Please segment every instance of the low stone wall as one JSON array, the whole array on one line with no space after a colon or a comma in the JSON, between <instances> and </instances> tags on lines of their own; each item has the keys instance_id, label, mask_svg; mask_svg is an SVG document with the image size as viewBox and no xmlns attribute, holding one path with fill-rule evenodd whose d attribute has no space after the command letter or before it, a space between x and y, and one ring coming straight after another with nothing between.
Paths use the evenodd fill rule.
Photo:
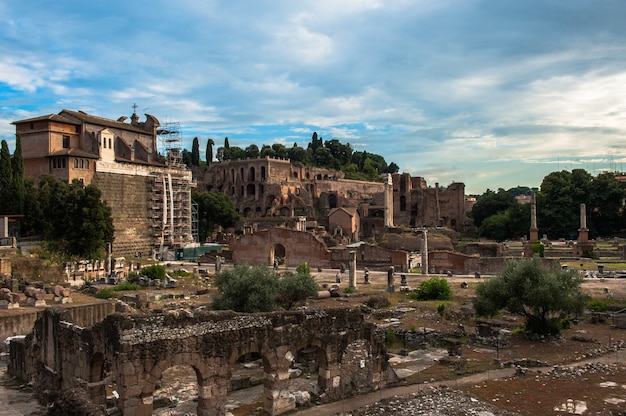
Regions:
<instances>
[{"instance_id":1,"label":"low stone wall","mask_svg":"<svg viewBox=\"0 0 626 416\"><path fill-rule=\"evenodd\" d=\"M0 311L0 343L10 336L21 335L27 335L32 331L35 321L43 315L45 308L21 308L18 310L13 310L8 313ZM85 305L50 305L50 307L57 307L69 310L73 322L82 327L90 327L96 323L100 322L109 315L115 312L115 303L107 301L97 301L97 303Z\"/></svg>"}]
</instances>

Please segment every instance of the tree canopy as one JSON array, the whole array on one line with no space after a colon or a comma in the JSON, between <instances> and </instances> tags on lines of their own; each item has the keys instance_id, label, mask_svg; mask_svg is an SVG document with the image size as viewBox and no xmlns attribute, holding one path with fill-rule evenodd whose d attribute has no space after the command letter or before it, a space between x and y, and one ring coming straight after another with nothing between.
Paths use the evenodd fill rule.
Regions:
<instances>
[{"instance_id":1,"label":"tree canopy","mask_svg":"<svg viewBox=\"0 0 626 416\"><path fill-rule=\"evenodd\" d=\"M366 152L354 152L350 143L345 144L336 139L325 140L314 131L310 142L306 148L298 146L295 142L292 147L286 147L283 143L262 144L260 148L255 144L251 144L244 148L230 145L228 137L224 138L224 145L217 148L215 157L219 162L223 161L261 157L271 157L289 159L293 162L343 171L348 179L367 180L379 180L381 174L399 172L399 166L392 162L388 165L382 156ZM199 145L194 137L192 151L182 150L183 162L190 166L199 166L199 156L196 156L196 150ZM213 160L213 139L207 139L207 165Z\"/></svg>"},{"instance_id":2,"label":"tree canopy","mask_svg":"<svg viewBox=\"0 0 626 416\"><path fill-rule=\"evenodd\" d=\"M226 228L234 226L239 221L240 217L231 199L225 194L218 192L199 192L194 190L192 193L192 200L198 204L198 232L200 241L205 241L215 229L219 226Z\"/></svg>"},{"instance_id":3,"label":"tree canopy","mask_svg":"<svg viewBox=\"0 0 626 416\"><path fill-rule=\"evenodd\" d=\"M249 313L274 311L280 308L289 309L298 303L317 293L317 285L311 275L305 271L304 272L290 273L281 278L273 269L262 265L236 265L231 269L226 269L216 276L216 284L218 288L218 293L213 300L213 310L230 310Z\"/></svg>"},{"instance_id":4,"label":"tree canopy","mask_svg":"<svg viewBox=\"0 0 626 416\"><path fill-rule=\"evenodd\" d=\"M32 181L27 181L26 190L26 202L25 217L21 227L25 235L41 234L46 240L50 241L54 249L69 256L78 256L84 258L104 258L106 243L114 242L114 230L110 207L102 200L100 190L93 185L84 186L81 182L75 180L72 184L46 175L40 178L39 188L35 188Z\"/></svg>"},{"instance_id":5,"label":"tree canopy","mask_svg":"<svg viewBox=\"0 0 626 416\"><path fill-rule=\"evenodd\" d=\"M525 327L527 331L537 334L558 334L560 330L559 322L564 318L582 314L588 298L583 292L581 286L583 279L577 271L571 270L563 270L557 265L545 266L540 259L536 256L530 259L507 262L501 273L478 285L474 302L476 313L480 316L493 316L503 309L525 318Z\"/></svg>"}]
</instances>

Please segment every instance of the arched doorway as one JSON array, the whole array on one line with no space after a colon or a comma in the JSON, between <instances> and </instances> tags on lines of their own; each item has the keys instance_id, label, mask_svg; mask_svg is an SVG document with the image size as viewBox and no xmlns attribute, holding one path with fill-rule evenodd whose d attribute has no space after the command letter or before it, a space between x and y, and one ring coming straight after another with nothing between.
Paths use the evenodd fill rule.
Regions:
<instances>
[{"instance_id":1,"label":"arched doorway","mask_svg":"<svg viewBox=\"0 0 626 416\"><path fill-rule=\"evenodd\" d=\"M273 262L277 259L279 265L284 263L285 261L286 255L286 251L285 247L281 244L276 244L272 247L270 255L270 265L276 264Z\"/></svg>"}]
</instances>

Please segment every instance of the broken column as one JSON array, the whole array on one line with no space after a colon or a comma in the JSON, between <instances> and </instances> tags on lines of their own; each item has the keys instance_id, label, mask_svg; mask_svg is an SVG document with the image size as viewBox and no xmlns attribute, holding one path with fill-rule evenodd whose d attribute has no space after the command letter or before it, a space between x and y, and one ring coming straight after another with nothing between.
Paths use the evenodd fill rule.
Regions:
<instances>
[{"instance_id":1,"label":"broken column","mask_svg":"<svg viewBox=\"0 0 626 416\"><path fill-rule=\"evenodd\" d=\"M388 270L387 283L387 292L391 293L395 292L394 279L394 267L390 266Z\"/></svg>"},{"instance_id":2,"label":"broken column","mask_svg":"<svg viewBox=\"0 0 626 416\"><path fill-rule=\"evenodd\" d=\"M385 179L384 186L384 226L387 228L393 228L393 186L392 177L390 173L388 173Z\"/></svg>"},{"instance_id":3,"label":"broken column","mask_svg":"<svg viewBox=\"0 0 626 416\"><path fill-rule=\"evenodd\" d=\"M584 203L580 203L580 224L581 226L579 230L578 241L588 241L588 235L589 231L586 225L586 206Z\"/></svg>"},{"instance_id":4,"label":"broken column","mask_svg":"<svg viewBox=\"0 0 626 416\"><path fill-rule=\"evenodd\" d=\"M37 307L46 305L45 296L45 292L43 289L39 289L32 286L25 287L24 293L26 296L26 300L27 306L33 306Z\"/></svg>"},{"instance_id":5,"label":"broken column","mask_svg":"<svg viewBox=\"0 0 626 416\"><path fill-rule=\"evenodd\" d=\"M13 292L7 288L0 288L0 309L10 309L19 308L19 302L20 298L19 294Z\"/></svg>"},{"instance_id":6,"label":"broken column","mask_svg":"<svg viewBox=\"0 0 626 416\"><path fill-rule=\"evenodd\" d=\"M427 275L429 274L428 267L429 269L428 260L428 245L427 230L423 228L422 233L423 237L422 246L422 273L423 275Z\"/></svg>"},{"instance_id":7,"label":"broken column","mask_svg":"<svg viewBox=\"0 0 626 416\"><path fill-rule=\"evenodd\" d=\"M357 288L356 275L356 251L350 251L349 254L349 287L355 289Z\"/></svg>"},{"instance_id":8,"label":"broken column","mask_svg":"<svg viewBox=\"0 0 626 416\"><path fill-rule=\"evenodd\" d=\"M56 285L53 289L54 298L52 299L56 302L64 304L67 303L72 303L71 293L71 289L67 288L64 287L60 285Z\"/></svg>"},{"instance_id":9,"label":"broken column","mask_svg":"<svg viewBox=\"0 0 626 416\"><path fill-rule=\"evenodd\" d=\"M529 237L530 242L533 242L539 240L538 229L537 225L536 204L536 195L534 192L531 196L531 224L529 232Z\"/></svg>"}]
</instances>

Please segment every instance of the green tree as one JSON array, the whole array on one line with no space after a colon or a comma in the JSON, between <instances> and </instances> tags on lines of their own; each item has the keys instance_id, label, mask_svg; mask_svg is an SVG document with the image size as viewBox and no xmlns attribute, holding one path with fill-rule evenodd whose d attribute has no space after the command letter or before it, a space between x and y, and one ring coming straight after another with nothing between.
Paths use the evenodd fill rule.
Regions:
<instances>
[{"instance_id":1,"label":"green tree","mask_svg":"<svg viewBox=\"0 0 626 416\"><path fill-rule=\"evenodd\" d=\"M307 159L308 154L306 150L303 148L298 146L295 142L292 148L288 149L288 155L289 159L293 162L305 162Z\"/></svg>"},{"instance_id":2,"label":"green tree","mask_svg":"<svg viewBox=\"0 0 626 416\"><path fill-rule=\"evenodd\" d=\"M11 155L6 140L2 140L0 144L0 214L18 214L15 202L14 193L15 195L12 167Z\"/></svg>"},{"instance_id":3,"label":"green tree","mask_svg":"<svg viewBox=\"0 0 626 416\"><path fill-rule=\"evenodd\" d=\"M593 179L589 191L587 214L588 218L588 226L590 230L590 234L596 234L602 236L611 237L617 234L623 234L623 231L626 227L623 206L626 195L626 184L616 179L614 173L602 173Z\"/></svg>"},{"instance_id":4,"label":"green tree","mask_svg":"<svg viewBox=\"0 0 626 416\"><path fill-rule=\"evenodd\" d=\"M421 282L417 289L415 289L415 298L419 300L450 300L452 293L449 283L446 279L438 277L434 277L422 282Z\"/></svg>"},{"instance_id":5,"label":"green tree","mask_svg":"<svg viewBox=\"0 0 626 416\"><path fill-rule=\"evenodd\" d=\"M247 147L244 149L246 159L247 158L258 158L260 154L260 150L256 144L252 144Z\"/></svg>"},{"instance_id":6,"label":"green tree","mask_svg":"<svg viewBox=\"0 0 626 416\"><path fill-rule=\"evenodd\" d=\"M493 316L503 309L525 318L525 327L527 331L537 334L556 334L560 332L559 321L570 316L582 314L588 298L582 291L581 284L583 279L575 270L562 270L558 265L544 266L536 255L533 259L508 262L501 273L478 285L474 302L475 310L479 316Z\"/></svg>"},{"instance_id":7,"label":"green tree","mask_svg":"<svg viewBox=\"0 0 626 416\"><path fill-rule=\"evenodd\" d=\"M352 155L353 151L349 143L344 145L338 139L335 139L324 142L324 147L330 151L333 157L333 158L337 160L340 166L345 165L350 162Z\"/></svg>"},{"instance_id":8,"label":"green tree","mask_svg":"<svg viewBox=\"0 0 626 416\"><path fill-rule=\"evenodd\" d=\"M471 216L474 220L474 224L479 228L484 220L489 217L503 212L512 206L517 203L514 196L503 189L499 189L497 193L488 189L484 194L478 197L476 202L473 207Z\"/></svg>"},{"instance_id":9,"label":"green tree","mask_svg":"<svg viewBox=\"0 0 626 416\"><path fill-rule=\"evenodd\" d=\"M191 167L193 166L192 157L192 153L185 149L183 149L181 153L181 163L187 166L187 167Z\"/></svg>"},{"instance_id":10,"label":"green tree","mask_svg":"<svg viewBox=\"0 0 626 416\"><path fill-rule=\"evenodd\" d=\"M557 172L552 172L543 179L537 199L538 225L551 238L575 238L577 231L580 226L580 204L587 202L589 192L593 178L584 169L576 169L571 172L564 170Z\"/></svg>"},{"instance_id":11,"label":"green tree","mask_svg":"<svg viewBox=\"0 0 626 416\"><path fill-rule=\"evenodd\" d=\"M262 145L262 147L260 151L260 156L263 157L276 157L276 153L274 149L271 146L267 145Z\"/></svg>"},{"instance_id":12,"label":"green tree","mask_svg":"<svg viewBox=\"0 0 626 416\"><path fill-rule=\"evenodd\" d=\"M150 265L142 268L140 273L153 280L157 280L164 281L166 273L165 267L163 265L153 264L155 265Z\"/></svg>"},{"instance_id":13,"label":"green tree","mask_svg":"<svg viewBox=\"0 0 626 416\"><path fill-rule=\"evenodd\" d=\"M21 234L24 236L34 236L43 234L44 226L44 219L42 207L39 200L39 191L32 178L25 178L25 185L24 210L23 212L24 217L20 223L21 229Z\"/></svg>"},{"instance_id":14,"label":"green tree","mask_svg":"<svg viewBox=\"0 0 626 416\"><path fill-rule=\"evenodd\" d=\"M87 258L100 258L104 256L106 243L114 241L114 230L110 207L102 200L100 190L94 185L83 186L81 182L75 180L70 186L70 198L68 202L69 216L71 223L66 225L64 234L69 253Z\"/></svg>"},{"instance_id":15,"label":"green tree","mask_svg":"<svg viewBox=\"0 0 626 416\"><path fill-rule=\"evenodd\" d=\"M310 297L316 296L318 292L319 288L313 277L310 274L310 267L307 272L306 268L300 268L300 265L296 273L288 273L280 279L277 292L277 303L283 308L287 310L292 309L294 306Z\"/></svg>"},{"instance_id":16,"label":"green tree","mask_svg":"<svg viewBox=\"0 0 626 416\"><path fill-rule=\"evenodd\" d=\"M40 179L38 195L38 209L42 214L41 231L45 239L53 242L58 251L71 255L87 258L103 258L106 243L114 241L114 230L110 207L101 198L101 193L98 188L93 185L84 187L80 181L75 181L70 185L63 181L44 174Z\"/></svg>"},{"instance_id":17,"label":"green tree","mask_svg":"<svg viewBox=\"0 0 626 416\"><path fill-rule=\"evenodd\" d=\"M279 286L279 280L274 270L264 266L235 265L233 269L226 269L216 276L215 282L218 289L218 293L213 300L213 309L218 310L230 310L249 313L274 311L278 308L276 296Z\"/></svg>"},{"instance_id":18,"label":"green tree","mask_svg":"<svg viewBox=\"0 0 626 416\"><path fill-rule=\"evenodd\" d=\"M24 176L24 166L22 153L21 138L18 133L16 136L16 144L14 154L13 153L12 166L13 182L15 202L18 214L23 214L24 212L25 189Z\"/></svg>"},{"instance_id":19,"label":"green tree","mask_svg":"<svg viewBox=\"0 0 626 416\"><path fill-rule=\"evenodd\" d=\"M199 192L194 190L192 193L192 200L198 204L198 232L200 241L206 241L212 232L219 226L226 228L234 226L239 221L240 217L231 199L226 195L220 192Z\"/></svg>"},{"instance_id":20,"label":"green tree","mask_svg":"<svg viewBox=\"0 0 626 416\"><path fill-rule=\"evenodd\" d=\"M198 137L194 137L192 144L191 159L191 166L196 166L194 167L200 166L200 158L199 145L199 141Z\"/></svg>"},{"instance_id":21,"label":"green tree","mask_svg":"<svg viewBox=\"0 0 626 416\"><path fill-rule=\"evenodd\" d=\"M215 143L213 139L209 138L207 142L206 153L206 161L207 165L211 164L213 161L213 147Z\"/></svg>"}]
</instances>

